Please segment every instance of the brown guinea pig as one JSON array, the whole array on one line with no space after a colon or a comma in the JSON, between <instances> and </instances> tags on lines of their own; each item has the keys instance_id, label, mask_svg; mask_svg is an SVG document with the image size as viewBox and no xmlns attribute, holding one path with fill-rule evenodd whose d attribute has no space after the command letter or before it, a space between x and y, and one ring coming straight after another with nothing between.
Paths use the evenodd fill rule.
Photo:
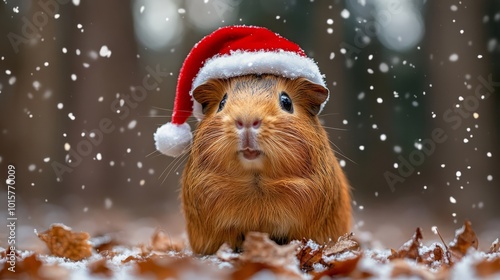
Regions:
<instances>
[{"instance_id":1,"label":"brown guinea pig","mask_svg":"<svg viewBox=\"0 0 500 280\"><path fill-rule=\"evenodd\" d=\"M193 251L199 254L214 254L223 243L227 243L234 249L240 249L247 232L252 231L267 232L279 245L293 240L305 238L321 243L336 239L350 230L351 220L350 188L343 172L329 144L328 137L317 116L321 105L328 97L328 90L303 78L289 79L272 75L248 75L226 79L212 79L193 90L193 98L202 105L204 116L194 133L190 155L182 177L182 191L181 195L189 240Z\"/></svg>"}]
</instances>

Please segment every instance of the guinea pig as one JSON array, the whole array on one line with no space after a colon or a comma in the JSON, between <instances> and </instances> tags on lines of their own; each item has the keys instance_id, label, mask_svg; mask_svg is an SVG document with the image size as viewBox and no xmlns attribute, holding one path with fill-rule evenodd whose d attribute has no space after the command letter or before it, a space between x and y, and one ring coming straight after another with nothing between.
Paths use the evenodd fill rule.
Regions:
<instances>
[{"instance_id":1,"label":"guinea pig","mask_svg":"<svg viewBox=\"0 0 500 280\"><path fill-rule=\"evenodd\" d=\"M327 135L317 116L323 103L328 97L328 89L303 78L290 79L273 75L246 75L225 79L211 79L195 88L192 93L193 98L201 105L204 116L194 132L192 145L182 177L181 202L186 221L189 241L194 254L214 254L224 242L236 250L240 249L246 233L256 231L268 233L271 239L280 244L303 238L311 239L319 243L335 240L341 235L349 231L351 226L351 208L350 187L330 145Z\"/></svg>"}]
</instances>

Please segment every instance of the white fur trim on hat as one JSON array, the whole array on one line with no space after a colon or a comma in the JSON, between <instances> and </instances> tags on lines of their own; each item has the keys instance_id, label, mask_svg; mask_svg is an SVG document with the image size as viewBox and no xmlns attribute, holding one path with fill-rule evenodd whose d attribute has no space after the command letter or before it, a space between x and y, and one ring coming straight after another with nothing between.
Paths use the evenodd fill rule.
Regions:
<instances>
[{"instance_id":1,"label":"white fur trim on hat","mask_svg":"<svg viewBox=\"0 0 500 280\"><path fill-rule=\"evenodd\" d=\"M292 79L302 77L320 85L325 86L324 78L315 62L310 58L301 56L294 52L278 50L279 51L257 51L253 52L235 51L228 55L216 56L206 61L204 65L199 71L193 82L192 87L191 94L194 89L208 80L214 78L229 78L251 74L272 74ZM195 102L193 112L195 116L199 120L203 118L200 105ZM326 104L322 104L321 108Z\"/></svg>"},{"instance_id":2,"label":"white fur trim on hat","mask_svg":"<svg viewBox=\"0 0 500 280\"><path fill-rule=\"evenodd\" d=\"M191 129L188 123L186 123L179 125L168 122L157 129L157 130L154 134L155 145L157 150L166 155L174 157L181 155L184 151L188 149L192 141L192 136Z\"/></svg>"}]
</instances>

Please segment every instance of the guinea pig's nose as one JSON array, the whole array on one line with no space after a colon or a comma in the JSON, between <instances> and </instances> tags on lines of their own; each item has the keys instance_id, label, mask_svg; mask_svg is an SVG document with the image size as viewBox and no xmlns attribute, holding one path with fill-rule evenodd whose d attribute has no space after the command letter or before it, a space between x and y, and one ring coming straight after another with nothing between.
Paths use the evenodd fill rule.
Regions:
<instances>
[{"instance_id":1,"label":"guinea pig's nose","mask_svg":"<svg viewBox=\"0 0 500 280\"><path fill-rule=\"evenodd\" d=\"M253 119L250 119L244 120L240 118L238 118L235 120L235 124L238 129L248 128L252 128L257 129L260 127L262 120L257 118Z\"/></svg>"}]
</instances>

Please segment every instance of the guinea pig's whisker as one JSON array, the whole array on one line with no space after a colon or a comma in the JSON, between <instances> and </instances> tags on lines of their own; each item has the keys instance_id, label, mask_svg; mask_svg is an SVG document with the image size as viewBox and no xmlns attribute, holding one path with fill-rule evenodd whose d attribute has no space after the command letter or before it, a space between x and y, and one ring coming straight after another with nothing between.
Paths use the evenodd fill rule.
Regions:
<instances>
[{"instance_id":1,"label":"guinea pig's whisker","mask_svg":"<svg viewBox=\"0 0 500 280\"><path fill-rule=\"evenodd\" d=\"M149 156L155 155L155 157L163 155L159 152L160 151L155 150L150 153L145 156L147 157L151 157Z\"/></svg>"},{"instance_id":2,"label":"guinea pig's whisker","mask_svg":"<svg viewBox=\"0 0 500 280\"><path fill-rule=\"evenodd\" d=\"M160 176L159 179L164 175L167 170L168 170L167 174L164 177L162 181L162 185L164 183L171 173L171 172L176 170L180 167L187 157L189 153L188 153L185 151L178 157L173 160L165 169Z\"/></svg>"},{"instance_id":3,"label":"guinea pig's whisker","mask_svg":"<svg viewBox=\"0 0 500 280\"><path fill-rule=\"evenodd\" d=\"M151 107L154 109L165 111L173 111L173 109L165 108L154 106Z\"/></svg>"},{"instance_id":4,"label":"guinea pig's whisker","mask_svg":"<svg viewBox=\"0 0 500 280\"><path fill-rule=\"evenodd\" d=\"M338 155L351 162L355 164L357 164L356 162L344 154L340 148L334 143L329 139L328 138L329 143L336 149L332 149L336 155Z\"/></svg>"},{"instance_id":5,"label":"guinea pig's whisker","mask_svg":"<svg viewBox=\"0 0 500 280\"><path fill-rule=\"evenodd\" d=\"M322 127L326 129L338 131L348 131L348 129L342 128L333 127L323 126L315 126L318 127Z\"/></svg>"},{"instance_id":6,"label":"guinea pig's whisker","mask_svg":"<svg viewBox=\"0 0 500 280\"><path fill-rule=\"evenodd\" d=\"M329 113L327 114L319 114L318 117L319 118L321 119L322 117L336 115L340 115L340 113Z\"/></svg>"}]
</instances>

